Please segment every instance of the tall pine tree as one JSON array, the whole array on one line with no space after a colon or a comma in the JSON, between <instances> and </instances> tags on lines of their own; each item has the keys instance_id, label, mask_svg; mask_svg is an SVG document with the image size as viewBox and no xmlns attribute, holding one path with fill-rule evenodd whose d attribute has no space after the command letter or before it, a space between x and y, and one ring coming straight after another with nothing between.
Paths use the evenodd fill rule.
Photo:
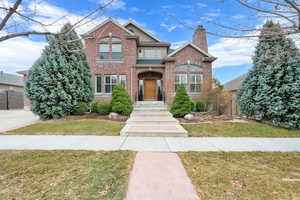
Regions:
<instances>
[{"instance_id":1,"label":"tall pine tree","mask_svg":"<svg viewBox=\"0 0 300 200\"><path fill-rule=\"evenodd\" d=\"M287 38L283 35L279 24L275 24L271 21L268 21L263 27L259 38L259 42L256 48L254 57L253 58L253 66L243 84L239 94L239 101L241 112L250 118L265 121L277 126L288 128L300 128L300 59L299 52L294 43L291 39Z\"/></svg>"},{"instance_id":2,"label":"tall pine tree","mask_svg":"<svg viewBox=\"0 0 300 200\"><path fill-rule=\"evenodd\" d=\"M79 102L91 102L93 95L90 83L90 70L83 50L83 46L78 36L70 24L66 24L61 31L62 34L55 36L48 37L48 44L43 51L41 56L33 65L29 71L28 79L25 92L32 105L31 108L33 112L40 116L41 119L46 119L59 118L71 114L76 106Z\"/></svg>"}]
</instances>

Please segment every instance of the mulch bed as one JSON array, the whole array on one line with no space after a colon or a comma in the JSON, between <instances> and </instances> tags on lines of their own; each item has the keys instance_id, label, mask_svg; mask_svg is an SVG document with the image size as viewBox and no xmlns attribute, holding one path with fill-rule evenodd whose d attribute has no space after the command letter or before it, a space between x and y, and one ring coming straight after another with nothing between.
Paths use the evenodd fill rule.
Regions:
<instances>
[{"instance_id":1,"label":"mulch bed","mask_svg":"<svg viewBox=\"0 0 300 200\"><path fill-rule=\"evenodd\" d=\"M204 113L202 114L197 116L196 115L194 120L187 120L183 118L175 118L181 123L201 123L206 122L227 121L237 119L243 119L244 121L244 118L236 116L224 115L213 115Z\"/></svg>"},{"instance_id":2,"label":"mulch bed","mask_svg":"<svg viewBox=\"0 0 300 200\"><path fill-rule=\"evenodd\" d=\"M91 119L108 120L122 122L124 122L130 117L126 116L119 116L118 119L109 119L108 115L100 115L96 113L88 113L84 115L73 115L67 116L63 118L57 120L76 120L87 119Z\"/></svg>"}]
</instances>

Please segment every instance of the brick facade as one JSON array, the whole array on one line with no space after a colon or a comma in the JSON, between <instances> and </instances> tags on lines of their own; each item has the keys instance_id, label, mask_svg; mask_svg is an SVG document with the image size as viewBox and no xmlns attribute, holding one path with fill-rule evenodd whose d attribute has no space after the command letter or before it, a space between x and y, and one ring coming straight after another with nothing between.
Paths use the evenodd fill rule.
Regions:
<instances>
[{"instance_id":1,"label":"brick facade","mask_svg":"<svg viewBox=\"0 0 300 200\"><path fill-rule=\"evenodd\" d=\"M139 62L139 52L143 45L151 46L154 50L156 46L163 50L165 48L166 52L170 51L168 44L160 41L146 31L138 27L133 28L134 24L127 24L127 26L122 26L110 19L109 19L82 36L85 41L85 50L92 75L92 85L94 89L96 100L109 100L112 94L104 92L104 85L105 81L103 77L107 75L126 75L126 89L131 97L132 101L136 101L139 94L139 74L150 72L156 72L161 74L162 91L168 104L172 103L173 97L175 93L175 78L176 74L175 70L177 66L188 65L198 66L201 67L201 72L188 71L187 74L200 73L203 75L203 80L201 84L201 92L193 94L189 93L192 98L195 99L200 96L202 92L209 91L211 88L212 76L212 61L216 59L207 53L207 44L205 30L201 27L197 28L193 37L193 42L196 44L188 44L161 58L155 59L143 60L144 63L140 64ZM117 60L109 60L99 59L99 46L102 42L98 40L106 37L110 38L115 37L121 39L122 50L121 51L121 59ZM96 79L96 75L101 75L101 93L95 93ZM160 56L159 52L149 51L149 53L156 53L155 56ZM143 38L147 38L147 41L143 41ZM139 32L135 31L137 28ZM111 42L104 42L110 44ZM140 35L144 33L145 35Z\"/></svg>"}]
</instances>

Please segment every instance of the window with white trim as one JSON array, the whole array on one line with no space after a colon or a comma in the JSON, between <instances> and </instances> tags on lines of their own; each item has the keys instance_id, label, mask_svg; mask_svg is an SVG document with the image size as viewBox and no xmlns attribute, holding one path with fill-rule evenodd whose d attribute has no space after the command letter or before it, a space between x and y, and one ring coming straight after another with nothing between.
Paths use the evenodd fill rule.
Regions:
<instances>
[{"instance_id":1,"label":"window with white trim","mask_svg":"<svg viewBox=\"0 0 300 200\"><path fill-rule=\"evenodd\" d=\"M116 37L106 37L98 39L99 43L99 59L104 60L119 60L123 57L121 56L122 48L121 39Z\"/></svg>"},{"instance_id":2,"label":"window with white trim","mask_svg":"<svg viewBox=\"0 0 300 200\"><path fill-rule=\"evenodd\" d=\"M187 74L176 74L175 83L175 92L180 85L185 85L183 86L187 87Z\"/></svg>"},{"instance_id":3,"label":"window with white trim","mask_svg":"<svg viewBox=\"0 0 300 200\"><path fill-rule=\"evenodd\" d=\"M121 57L122 45L120 44L112 44L112 59L121 59Z\"/></svg>"},{"instance_id":4,"label":"window with white trim","mask_svg":"<svg viewBox=\"0 0 300 200\"><path fill-rule=\"evenodd\" d=\"M201 86L202 78L202 74L191 74L189 75L190 79L189 81L190 88L190 92L193 93L197 93L201 92Z\"/></svg>"},{"instance_id":5,"label":"window with white trim","mask_svg":"<svg viewBox=\"0 0 300 200\"><path fill-rule=\"evenodd\" d=\"M109 52L110 52L109 48L109 44L100 44L99 47L100 59L109 59Z\"/></svg>"},{"instance_id":6,"label":"window with white trim","mask_svg":"<svg viewBox=\"0 0 300 200\"><path fill-rule=\"evenodd\" d=\"M95 86L96 93L101 93L102 91L102 79L101 75L96 75L96 88Z\"/></svg>"},{"instance_id":7,"label":"window with white trim","mask_svg":"<svg viewBox=\"0 0 300 200\"><path fill-rule=\"evenodd\" d=\"M126 88L126 75L119 75L119 84L124 88Z\"/></svg>"},{"instance_id":8,"label":"window with white trim","mask_svg":"<svg viewBox=\"0 0 300 200\"><path fill-rule=\"evenodd\" d=\"M105 88L105 93L112 93L113 90L116 85L117 79L117 75L105 75L105 84L104 82Z\"/></svg>"}]
</instances>

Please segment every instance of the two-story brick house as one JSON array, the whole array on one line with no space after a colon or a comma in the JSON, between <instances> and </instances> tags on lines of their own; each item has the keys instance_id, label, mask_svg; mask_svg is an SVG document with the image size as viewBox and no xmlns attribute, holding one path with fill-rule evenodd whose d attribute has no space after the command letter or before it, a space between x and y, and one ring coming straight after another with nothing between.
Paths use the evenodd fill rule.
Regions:
<instances>
[{"instance_id":1,"label":"two-story brick house","mask_svg":"<svg viewBox=\"0 0 300 200\"><path fill-rule=\"evenodd\" d=\"M91 68L92 78L92 85L94 86L95 100L109 100L113 89L116 84L120 84L125 87L131 97L133 102L139 100L164 100L169 104L171 103L177 87L181 84L186 85L188 93L193 99L199 97L201 93L211 90L212 80L212 63L216 58L209 54L207 44L206 33L204 28L200 26L195 30L192 41L187 43L175 50L170 49L170 43L164 42L160 40L143 28L135 23L130 21L122 26L112 19L108 19L81 36L85 42L85 49L88 61Z\"/></svg>"}]
</instances>

